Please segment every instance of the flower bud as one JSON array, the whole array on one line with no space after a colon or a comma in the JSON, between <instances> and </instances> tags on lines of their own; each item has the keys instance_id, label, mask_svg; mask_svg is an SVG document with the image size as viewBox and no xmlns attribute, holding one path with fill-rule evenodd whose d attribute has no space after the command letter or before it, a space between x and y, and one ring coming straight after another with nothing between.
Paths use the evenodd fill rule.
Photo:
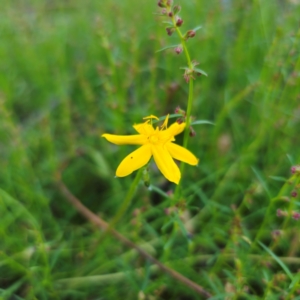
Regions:
<instances>
[{"instance_id":1,"label":"flower bud","mask_svg":"<svg viewBox=\"0 0 300 300\"><path fill-rule=\"evenodd\" d=\"M169 17L173 17L173 12L169 12L168 15Z\"/></svg>"},{"instance_id":2,"label":"flower bud","mask_svg":"<svg viewBox=\"0 0 300 300\"><path fill-rule=\"evenodd\" d=\"M173 8L173 11L174 15L178 14L180 12L181 8L179 5L175 5Z\"/></svg>"},{"instance_id":3,"label":"flower bud","mask_svg":"<svg viewBox=\"0 0 300 300\"><path fill-rule=\"evenodd\" d=\"M189 68L185 69L184 75L183 76L187 84L188 83L189 83L190 80L193 79L195 80L194 75L193 77L194 71L193 69L187 69Z\"/></svg>"},{"instance_id":4,"label":"flower bud","mask_svg":"<svg viewBox=\"0 0 300 300\"><path fill-rule=\"evenodd\" d=\"M291 193L291 197L295 197L294 198L298 196L298 195L297 191L293 190Z\"/></svg>"},{"instance_id":5,"label":"flower bud","mask_svg":"<svg viewBox=\"0 0 300 300\"><path fill-rule=\"evenodd\" d=\"M184 122L183 118L179 118L175 121L179 124L182 124Z\"/></svg>"},{"instance_id":6,"label":"flower bud","mask_svg":"<svg viewBox=\"0 0 300 300\"><path fill-rule=\"evenodd\" d=\"M298 212L293 211L292 214L292 218L296 220L299 220L300 218L300 213Z\"/></svg>"},{"instance_id":7,"label":"flower bud","mask_svg":"<svg viewBox=\"0 0 300 300\"><path fill-rule=\"evenodd\" d=\"M178 18L176 22L176 26L179 27L183 24L183 20L180 18Z\"/></svg>"},{"instance_id":8,"label":"flower bud","mask_svg":"<svg viewBox=\"0 0 300 300\"><path fill-rule=\"evenodd\" d=\"M174 112L176 113L174 114L181 114L184 118L186 116L186 112L178 106L176 107Z\"/></svg>"},{"instance_id":9,"label":"flower bud","mask_svg":"<svg viewBox=\"0 0 300 300\"><path fill-rule=\"evenodd\" d=\"M166 30L168 35L171 36L175 30L175 28L173 27L167 27Z\"/></svg>"},{"instance_id":10,"label":"flower bud","mask_svg":"<svg viewBox=\"0 0 300 300\"><path fill-rule=\"evenodd\" d=\"M196 31L192 30L188 30L190 31L187 31L185 35L185 39L192 38L196 35Z\"/></svg>"},{"instance_id":11,"label":"flower bud","mask_svg":"<svg viewBox=\"0 0 300 300\"><path fill-rule=\"evenodd\" d=\"M291 172L292 174L296 174L296 173L300 174L300 166L298 165L293 166L291 168Z\"/></svg>"},{"instance_id":12,"label":"flower bud","mask_svg":"<svg viewBox=\"0 0 300 300\"><path fill-rule=\"evenodd\" d=\"M178 47L174 47L176 48L174 49L176 54L180 54L183 50L181 46L176 46Z\"/></svg>"},{"instance_id":13,"label":"flower bud","mask_svg":"<svg viewBox=\"0 0 300 300\"><path fill-rule=\"evenodd\" d=\"M158 1L158 6L163 8L166 7L165 1L161 0Z\"/></svg>"}]
</instances>

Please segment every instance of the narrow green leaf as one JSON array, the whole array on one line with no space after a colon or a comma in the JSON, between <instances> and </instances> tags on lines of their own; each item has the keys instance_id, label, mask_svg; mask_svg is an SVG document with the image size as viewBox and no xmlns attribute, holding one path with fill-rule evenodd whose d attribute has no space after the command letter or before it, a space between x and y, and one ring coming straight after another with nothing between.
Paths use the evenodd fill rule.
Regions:
<instances>
[{"instance_id":1,"label":"narrow green leaf","mask_svg":"<svg viewBox=\"0 0 300 300\"><path fill-rule=\"evenodd\" d=\"M294 277L293 275L288 268L273 251L272 251L262 243L259 240L258 243L273 259L281 266L281 267L285 272L289 278L293 281L294 281Z\"/></svg>"},{"instance_id":2,"label":"narrow green leaf","mask_svg":"<svg viewBox=\"0 0 300 300\"><path fill-rule=\"evenodd\" d=\"M198 125L205 124L216 125L212 122L207 120L197 120L193 122L192 121L191 125Z\"/></svg>"},{"instance_id":3,"label":"narrow green leaf","mask_svg":"<svg viewBox=\"0 0 300 300\"><path fill-rule=\"evenodd\" d=\"M170 21L163 21L162 23L170 25L173 27L174 27L173 23Z\"/></svg>"},{"instance_id":4,"label":"narrow green leaf","mask_svg":"<svg viewBox=\"0 0 300 300\"><path fill-rule=\"evenodd\" d=\"M154 191L158 193L160 195L168 199L169 198L171 197L161 189L160 188L153 185L150 185L149 189L150 191Z\"/></svg>"},{"instance_id":5,"label":"narrow green leaf","mask_svg":"<svg viewBox=\"0 0 300 300\"><path fill-rule=\"evenodd\" d=\"M161 231L165 231L170 225L174 224L175 219L173 218L170 219L170 220L161 227Z\"/></svg>"},{"instance_id":6,"label":"narrow green leaf","mask_svg":"<svg viewBox=\"0 0 300 300\"><path fill-rule=\"evenodd\" d=\"M178 214L176 214L175 219L177 223L178 224L180 229L181 229L182 234L187 238L188 238L188 233L182 221L179 217Z\"/></svg>"},{"instance_id":7,"label":"narrow green leaf","mask_svg":"<svg viewBox=\"0 0 300 300\"><path fill-rule=\"evenodd\" d=\"M98 176L105 178L110 176L111 175L109 166L108 165L104 157L101 152L90 147L85 147L84 152L91 158L95 165L97 173L100 175Z\"/></svg>"},{"instance_id":8,"label":"narrow green leaf","mask_svg":"<svg viewBox=\"0 0 300 300\"><path fill-rule=\"evenodd\" d=\"M193 29L195 31L196 31L202 28L202 26L198 26Z\"/></svg>"},{"instance_id":9,"label":"narrow green leaf","mask_svg":"<svg viewBox=\"0 0 300 300\"><path fill-rule=\"evenodd\" d=\"M288 180L286 178L279 176L270 176L268 177L276 181L282 182L286 182Z\"/></svg>"},{"instance_id":10,"label":"narrow green leaf","mask_svg":"<svg viewBox=\"0 0 300 300\"><path fill-rule=\"evenodd\" d=\"M194 68L194 69L196 72L201 74L207 77L208 76L206 72L201 69L197 68Z\"/></svg>"},{"instance_id":11,"label":"narrow green leaf","mask_svg":"<svg viewBox=\"0 0 300 300\"><path fill-rule=\"evenodd\" d=\"M163 48L156 51L155 53L157 53L168 49L177 47L179 45L177 44L175 45L167 46Z\"/></svg>"},{"instance_id":12,"label":"narrow green leaf","mask_svg":"<svg viewBox=\"0 0 300 300\"><path fill-rule=\"evenodd\" d=\"M299 284L300 278L300 273L297 273L294 277L290 285L289 284L289 289L293 288L295 285Z\"/></svg>"},{"instance_id":13,"label":"narrow green leaf","mask_svg":"<svg viewBox=\"0 0 300 300\"><path fill-rule=\"evenodd\" d=\"M291 164L292 165L296 164L295 163L295 159L291 156L293 155L287 154L286 153L287 158Z\"/></svg>"}]
</instances>

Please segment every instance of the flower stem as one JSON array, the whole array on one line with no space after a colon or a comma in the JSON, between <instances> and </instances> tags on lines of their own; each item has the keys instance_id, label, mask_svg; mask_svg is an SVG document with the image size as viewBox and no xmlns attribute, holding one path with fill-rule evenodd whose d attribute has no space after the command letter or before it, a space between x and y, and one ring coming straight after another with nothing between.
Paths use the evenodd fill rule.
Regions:
<instances>
[{"instance_id":1,"label":"flower stem","mask_svg":"<svg viewBox=\"0 0 300 300\"><path fill-rule=\"evenodd\" d=\"M189 131L192 107L193 99L193 78L190 78L189 83L188 100L186 112L186 127L184 132L183 147L187 148L189 136ZM180 28L176 25L176 20L174 16L172 18L172 22L180 39L182 47L186 57L188 68L192 69L193 65L190 56L186 43L186 41L184 37L181 32ZM176 186L175 195L174 199L178 199L178 196L180 188L180 181L179 184ZM181 174L183 174L185 165L184 163L181 163L180 168Z\"/></svg>"},{"instance_id":2,"label":"flower stem","mask_svg":"<svg viewBox=\"0 0 300 300\"><path fill-rule=\"evenodd\" d=\"M109 228L113 228L116 223L120 220L125 213L127 209L130 204L137 187L141 179L144 168L140 168L137 172L136 176L131 185L123 202L121 206L110 223L109 224Z\"/></svg>"},{"instance_id":3,"label":"flower stem","mask_svg":"<svg viewBox=\"0 0 300 300\"><path fill-rule=\"evenodd\" d=\"M189 82L189 86L188 103L186 115L186 127L184 135L184 137L183 145L186 149L187 145L189 136L189 132L190 120L192 108L193 96L193 80L192 78Z\"/></svg>"},{"instance_id":4,"label":"flower stem","mask_svg":"<svg viewBox=\"0 0 300 300\"><path fill-rule=\"evenodd\" d=\"M189 86L188 103L186 117L186 127L184 132L183 147L186 148L187 148L189 136L189 132L190 120L191 112L193 97L193 80L192 78L189 82ZM181 181L180 181L175 190L175 198L176 200L179 192L180 186ZM181 162L180 169L181 174L185 173L184 172L185 164Z\"/></svg>"}]
</instances>

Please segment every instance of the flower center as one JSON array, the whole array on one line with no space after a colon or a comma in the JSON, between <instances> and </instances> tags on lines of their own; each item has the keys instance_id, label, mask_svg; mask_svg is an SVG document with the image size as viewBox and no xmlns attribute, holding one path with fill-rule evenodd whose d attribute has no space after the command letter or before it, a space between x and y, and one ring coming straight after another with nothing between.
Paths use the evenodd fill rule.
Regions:
<instances>
[{"instance_id":1,"label":"flower center","mask_svg":"<svg viewBox=\"0 0 300 300\"><path fill-rule=\"evenodd\" d=\"M157 135L153 135L149 137L149 139L150 143L155 144L157 144L159 141L159 139Z\"/></svg>"}]
</instances>

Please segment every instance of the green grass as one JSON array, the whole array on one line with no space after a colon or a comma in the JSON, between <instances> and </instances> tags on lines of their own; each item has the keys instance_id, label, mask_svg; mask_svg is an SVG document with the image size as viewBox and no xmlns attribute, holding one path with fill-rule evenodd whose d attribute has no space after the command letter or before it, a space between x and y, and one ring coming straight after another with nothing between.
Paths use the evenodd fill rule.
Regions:
<instances>
[{"instance_id":1,"label":"green grass","mask_svg":"<svg viewBox=\"0 0 300 300\"><path fill-rule=\"evenodd\" d=\"M135 176L115 179L114 175L119 162L136 147L112 145L100 137L102 133L133 134L132 124L142 121L143 117L151 114L162 116L174 112L176 106L186 109L188 88L180 68L186 65L185 56L176 55L172 49L156 53L161 48L178 43L177 36L166 36L164 19L152 13L158 12L157 1L83 1L1 0L0 17L0 299L205 299L190 288L175 280L131 249L123 245L109 233L105 235L83 217L67 202L55 183L55 173L65 164L63 179L68 188L92 211L108 222L113 221ZM187 42L191 57L201 63L200 67L208 73L208 77L198 77L194 84L194 104L192 114L199 120L209 120L216 125L195 125L196 137L190 138L188 148L201 159L198 167L186 166L182 182L183 205L187 207L179 219L166 212L170 204L164 193L175 190L151 164L152 192L141 184L126 212L114 227L118 231L151 254L164 264L197 283L214 296L210 299L300 299L299 252L300 247L299 222L290 217L277 217L275 210L300 211L300 197L291 197L290 192L299 188L299 177L290 175L290 167L300 162L300 58L299 0L199 1L178 1L182 8L183 31L202 25L196 36Z\"/></svg>"}]
</instances>

